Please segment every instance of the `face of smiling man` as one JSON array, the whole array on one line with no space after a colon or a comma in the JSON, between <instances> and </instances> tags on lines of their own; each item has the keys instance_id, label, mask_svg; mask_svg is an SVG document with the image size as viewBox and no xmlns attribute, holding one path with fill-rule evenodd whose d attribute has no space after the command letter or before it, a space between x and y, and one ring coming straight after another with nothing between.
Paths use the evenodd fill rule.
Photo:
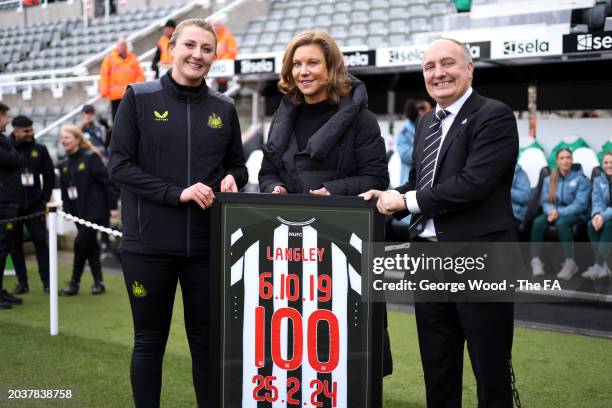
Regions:
<instances>
[{"instance_id":1,"label":"face of smiling man","mask_svg":"<svg viewBox=\"0 0 612 408\"><path fill-rule=\"evenodd\" d=\"M449 40L441 39L433 42L423 55L422 64L425 83L428 94L439 104L441 108L445 108L460 98L468 89L471 85L473 74L473 63L467 61L461 46Z\"/></svg>"}]
</instances>

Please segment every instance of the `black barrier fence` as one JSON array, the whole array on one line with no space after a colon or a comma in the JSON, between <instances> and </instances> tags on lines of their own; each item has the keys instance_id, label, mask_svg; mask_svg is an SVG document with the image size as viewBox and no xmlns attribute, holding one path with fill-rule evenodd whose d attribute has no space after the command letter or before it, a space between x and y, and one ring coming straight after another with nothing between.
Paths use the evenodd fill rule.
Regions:
<instances>
[{"instance_id":1,"label":"black barrier fence","mask_svg":"<svg viewBox=\"0 0 612 408\"><path fill-rule=\"evenodd\" d=\"M402 303L423 301L430 302L539 302L546 301L563 302L612 301L612 288L609 270L605 261L601 267L594 265L594 253L598 248L589 243L566 244L558 242L536 243L539 248L538 259L534 261L534 243L512 243L508 242L486 243L460 243L416 242L412 243L372 243L367 248L367 253L362 259L362 291L366 301ZM569 261L565 258L567 251L574 251ZM607 252L605 244L600 249L604 257Z\"/></svg>"}]
</instances>

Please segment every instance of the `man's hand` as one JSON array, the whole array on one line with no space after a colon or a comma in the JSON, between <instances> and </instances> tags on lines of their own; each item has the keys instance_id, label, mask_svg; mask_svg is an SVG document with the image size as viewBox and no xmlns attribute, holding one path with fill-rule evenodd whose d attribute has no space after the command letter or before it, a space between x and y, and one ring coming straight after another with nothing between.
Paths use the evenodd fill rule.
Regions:
<instances>
[{"instance_id":1,"label":"man's hand","mask_svg":"<svg viewBox=\"0 0 612 408\"><path fill-rule=\"evenodd\" d=\"M382 192L378 198L377 204L377 208L380 213L384 215L390 215L394 213L399 211L406 210L406 205L405 200L403 195L386 191L387 192Z\"/></svg>"},{"instance_id":2,"label":"man's hand","mask_svg":"<svg viewBox=\"0 0 612 408\"><path fill-rule=\"evenodd\" d=\"M378 190L370 190L366 192L359 194L359 197L362 197L365 201L369 201L374 198L374 199L378 199L378 198L382 193L382 191Z\"/></svg>"},{"instance_id":3,"label":"man's hand","mask_svg":"<svg viewBox=\"0 0 612 408\"><path fill-rule=\"evenodd\" d=\"M201 208L206 209L212 206L215 197L212 188L204 184L199 182L183 190L180 196L180 203L186 203L192 201L196 202Z\"/></svg>"},{"instance_id":4,"label":"man's hand","mask_svg":"<svg viewBox=\"0 0 612 408\"><path fill-rule=\"evenodd\" d=\"M313 195L319 195L324 196L331 195L331 193L324 187L321 188L316 190L309 190L309 193Z\"/></svg>"},{"instance_id":5,"label":"man's hand","mask_svg":"<svg viewBox=\"0 0 612 408\"><path fill-rule=\"evenodd\" d=\"M276 185L278 186L275 186L272 192L272 194L288 194L288 193L285 187L280 185Z\"/></svg>"},{"instance_id":6,"label":"man's hand","mask_svg":"<svg viewBox=\"0 0 612 408\"><path fill-rule=\"evenodd\" d=\"M547 219L549 223L551 223L555 221L559 218L559 215L556 209L554 209L548 214Z\"/></svg>"},{"instance_id":7,"label":"man's hand","mask_svg":"<svg viewBox=\"0 0 612 408\"><path fill-rule=\"evenodd\" d=\"M596 214L592 219L592 224L595 231L599 231L603 226L604 222L603 216L602 218L601 214Z\"/></svg>"},{"instance_id":8,"label":"man's hand","mask_svg":"<svg viewBox=\"0 0 612 408\"><path fill-rule=\"evenodd\" d=\"M221 192L238 192L238 189L234 178L233 175L229 174L225 176L221 182L220 186Z\"/></svg>"}]
</instances>

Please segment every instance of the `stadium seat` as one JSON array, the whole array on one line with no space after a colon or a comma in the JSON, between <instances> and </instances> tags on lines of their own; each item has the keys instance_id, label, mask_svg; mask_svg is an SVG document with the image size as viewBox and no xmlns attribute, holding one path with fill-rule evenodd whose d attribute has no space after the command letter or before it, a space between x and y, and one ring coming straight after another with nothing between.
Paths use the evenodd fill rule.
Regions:
<instances>
[{"instance_id":1,"label":"stadium seat","mask_svg":"<svg viewBox=\"0 0 612 408\"><path fill-rule=\"evenodd\" d=\"M314 28L315 24L314 18L311 16L302 16L297 20L296 27L298 27L304 29L310 29Z\"/></svg>"},{"instance_id":2,"label":"stadium seat","mask_svg":"<svg viewBox=\"0 0 612 408\"><path fill-rule=\"evenodd\" d=\"M337 2L335 5L335 11L338 12L343 12L350 13L353 9L351 5L351 3L342 1L343 2Z\"/></svg>"},{"instance_id":3,"label":"stadium seat","mask_svg":"<svg viewBox=\"0 0 612 408\"><path fill-rule=\"evenodd\" d=\"M362 23L357 23L359 24L352 24L349 28L349 36L354 37L366 37L368 34L368 28L366 24ZM365 42L361 43L365 45Z\"/></svg>"},{"instance_id":4,"label":"stadium seat","mask_svg":"<svg viewBox=\"0 0 612 408\"><path fill-rule=\"evenodd\" d=\"M350 36L346 38L345 44L348 46L356 46L367 45L367 43L366 36L354 36L350 35Z\"/></svg>"},{"instance_id":5,"label":"stadium seat","mask_svg":"<svg viewBox=\"0 0 612 408\"><path fill-rule=\"evenodd\" d=\"M265 46L270 47L275 43L276 39L276 33L274 32L265 32L267 33L262 33L260 36L260 40L259 40L262 45L267 45Z\"/></svg>"},{"instance_id":6,"label":"stadium seat","mask_svg":"<svg viewBox=\"0 0 612 408\"><path fill-rule=\"evenodd\" d=\"M540 175L542 169L548 165L546 157L544 153L541 149L533 147L534 148L529 148L524 151L518 161L518 163L521 167L526 173L529 179L531 188L535 188L537 186Z\"/></svg>"},{"instance_id":7,"label":"stadium seat","mask_svg":"<svg viewBox=\"0 0 612 408\"><path fill-rule=\"evenodd\" d=\"M274 10L271 10L267 17L275 19L282 19L284 15L284 14L283 10L276 9L272 9Z\"/></svg>"},{"instance_id":8,"label":"stadium seat","mask_svg":"<svg viewBox=\"0 0 612 408\"><path fill-rule=\"evenodd\" d=\"M285 47L292 37L292 33L293 32L284 30L285 31L279 31L276 37L276 41L278 45L279 43L284 47Z\"/></svg>"},{"instance_id":9,"label":"stadium seat","mask_svg":"<svg viewBox=\"0 0 612 408\"><path fill-rule=\"evenodd\" d=\"M370 35L379 35L384 36L388 35L389 31L389 29L388 24L382 21L373 21L369 23L368 28Z\"/></svg>"},{"instance_id":10,"label":"stadium seat","mask_svg":"<svg viewBox=\"0 0 612 408\"><path fill-rule=\"evenodd\" d=\"M387 9L372 9L370 13L370 19L373 21L385 21L385 22L389 20L389 15L387 11Z\"/></svg>"},{"instance_id":11,"label":"stadium seat","mask_svg":"<svg viewBox=\"0 0 612 408\"><path fill-rule=\"evenodd\" d=\"M408 11L411 16L414 17L420 16L421 17L428 17L430 16L430 12L428 8L424 5L420 4L413 4L408 7Z\"/></svg>"},{"instance_id":12,"label":"stadium seat","mask_svg":"<svg viewBox=\"0 0 612 408\"><path fill-rule=\"evenodd\" d=\"M290 18L296 18L300 17L301 13L300 12L300 8L296 6L297 7L291 8L286 10L284 17L285 19Z\"/></svg>"},{"instance_id":13,"label":"stadium seat","mask_svg":"<svg viewBox=\"0 0 612 408\"><path fill-rule=\"evenodd\" d=\"M313 17L317 15L319 11L318 11L316 7L311 5L307 5L307 6L302 7L301 12L301 16L308 16Z\"/></svg>"},{"instance_id":14,"label":"stadium seat","mask_svg":"<svg viewBox=\"0 0 612 408\"><path fill-rule=\"evenodd\" d=\"M410 32L407 21L403 19L394 19L389 21L389 30L391 34L404 34Z\"/></svg>"},{"instance_id":15,"label":"stadium seat","mask_svg":"<svg viewBox=\"0 0 612 408\"><path fill-rule=\"evenodd\" d=\"M350 15L347 13L343 12L339 12L333 15L332 16L332 25L337 26L346 26L350 24Z\"/></svg>"},{"instance_id":16,"label":"stadium seat","mask_svg":"<svg viewBox=\"0 0 612 408\"><path fill-rule=\"evenodd\" d=\"M404 6L400 7L391 7L389 10L389 15L394 19L402 19L406 21L410 20L412 16L409 14L408 9Z\"/></svg>"},{"instance_id":17,"label":"stadium seat","mask_svg":"<svg viewBox=\"0 0 612 408\"><path fill-rule=\"evenodd\" d=\"M348 31L346 26L340 25L331 26L330 33L334 39L338 40L342 40L346 39L348 35Z\"/></svg>"},{"instance_id":18,"label":"stadium seat","mask_svg":"<svg viewBox=\"0 0 612 408\"><path fill-rule=\"evenodd\" d=\"M388 42L390 46L397 46L404 45L406 42L406 37L404 34L400 33L391 33L388 38Z\"/></svg>"},{"instance_id":19,"label":"stadium seat","mask_svg":"<svg viewBox=\"0 0 612 408\"><path fill-rule=\"evenodd\" d=\"M366 23L370 21L370 18L367 11L359 10L351 13L351 23Z\"/></svg>"},{"instance_id":20,"label":"stadium seat","mask_svg":"<svg viewBox=\"0 0 612 408\"><path fill-rule=\"evenodd\" d=\"M410 30L412 33L417 32L425 32L430 31L431 28L428 19L423 17L415 17L417 18L412 18L409 22Z\"/></svg>"},{"instance_id":21,"label":"stadium seat","mask_svg":"<svg viewBox=\"0 0 612 408\"><path fill-rule=\"evenodd\" d=\"M241 45L241 46L250 47L256 46L258 42L258 37L260 37L256 34L249 34L244 37L242 44Z\"/></svg>"},{"instance_id":22,"label":"stadium seat","mask_svg":"<svg viewBox=\"0 0 612 408\"><path fill-rule=\"evenodd\" d=\"M594 168L599 166L599 161L595 152L590 148L586 147L582 147L577 149L573 152L573 159L574 163L580 164L582 168L583 172L587 177L591 177L592 172Z\"/></svg>"},{"instance_id":23,"label":"stadium seat","mask_svg":"<svg viewBox=\"0 0 612 408\"><path fill-rule=\"evenodd\" d=\"M332 23L331 15L326 14L323 14L316 16L314 21L315 25L316 26L320 28L328 28Z\"/></svg>"}]
</instances>

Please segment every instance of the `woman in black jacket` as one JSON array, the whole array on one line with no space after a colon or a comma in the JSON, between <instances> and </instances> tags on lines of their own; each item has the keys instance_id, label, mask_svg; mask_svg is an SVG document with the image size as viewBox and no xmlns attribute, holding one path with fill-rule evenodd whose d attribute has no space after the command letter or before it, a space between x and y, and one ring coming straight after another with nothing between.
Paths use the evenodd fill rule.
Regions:
<instances>
[{"instance_id":1,"label":"woman in black jacket","mask_svg":"<svg viewBox=\"0 0 612 408\"><path fill-rule=\"evenodd\" d=\"M246 183L247 176L242 149L241 134L237 114L231 99L207 87L204 79L215 58L216 38L212 27L202 19L190 19L179 23L170 41L170 49L173 54L173 68L159 80L131 85L121 102L113 129L109 167L111 179L122 188L123 250L123 270L134 322L134 347L132 356L131 379L136 407L158 407L160 402L162 362L169 331L177 282L181 284L186 330L192 357L193 378L198 406L207 406L209 330L209 211L217 191L235 192Z\"/></svg>"},{"instance_id":2,"label":"woman in black jacket","mask_svg":"<svg viewBox=\"0 0 612 408\"><path fill-rule=\"evenodd\" d=\"M380 129L374 114L367 110L367 92L363 83L347 73L342 54L333 39L324 31L309 31L298 35L291 40L285 52L278 87L285 95L272 120L267 143L264 148L264 157L259 175L260 188L262 192L283 193L298 193L322 195L357 195L372 188L386 190L389 181L384 142L380 134Z\"/></svg>"},{"instance_id":3,"label":"woman in black jacket","mask_svg":"<svg viewBox=\"0 0 612 408\"><path fill-rule=\"evenodd\" d=\"M68 156L59 165L61 191L64 210L70 214L88 221L101 225L109 218L110 210L117 208L116 201L116 196L111 185L107 171L103 163L100 153L83 135L82 131L76 126L70 125L62 128L60 132L60 140ZM78 294L80 282L85 266L88 261L94 280L91 294L102 294L105 290L100 259L100 245L97 238L97 231L75 222L78 231L74 243L74 255L72 279L67 287L62 289L61 293L65 295L74 295Z\"/></svg>"},{"instance_id":4,"label":"woman in black jacket","mask_svg":"<svg viewBox=\"0 0 612 408\"><path fill-rule=\"evenodd\" d=\"M385 190L389 183L385 146L376 117L367 108L367 92L363 83L347 73L342 53L330 35L323 31L307 31L296 36L290 41L285 52L278 87L285 95L272 120L267 143L264 147L264 157L259 175L260 191L274 194L357 195L373 188ZM385 314L385 327L383 375L392 373L392 361Z\"/></svg>"}]
</instances>

